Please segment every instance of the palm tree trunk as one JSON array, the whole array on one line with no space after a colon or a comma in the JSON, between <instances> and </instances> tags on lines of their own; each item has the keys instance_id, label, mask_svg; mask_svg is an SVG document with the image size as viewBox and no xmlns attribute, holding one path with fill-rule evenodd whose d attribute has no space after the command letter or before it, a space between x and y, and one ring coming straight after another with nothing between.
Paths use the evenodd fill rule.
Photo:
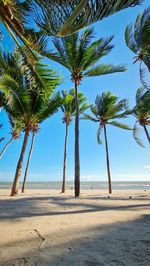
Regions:
<instances>
[{"instance_id":1,"label":"palm tree trunk","mask_svg":"<svg viewBox=\"0 0 150 266\"><path fill-rule=\"evenodd\" d=\"M80 168L79 151L79 111L78 94L78 87L76 79L75 81L75 92L76 108L75 125L75 182L74 180L75 184L75 197L79 197L80 193Z\"/></svg>"},{"instance_id":2,"label":"palm tree trunk","mask_svg":"<svg viewBox=\"0 0 150 266\"><path fill-rule=\"evenodd\" d=\"M17 166L14 180L10 196L14 196L18 195L19 184L19 180L20 178L21 172L23 161L24 156L26 148L29 135L29 130L28 128L25 132L24 140L23 143L21 152L19 160Z\"/></svg>"},{"instance_id":3,"label":"palm tree trunk","mask_svg":"<svg viewBox=\"0 0 150 266\"><path fill-rule=\"evenodd\" d=\"M66 183L66 165L67 151L67 147L68 133L68 123L66 123L66 131L65 144L64 155L64 159L63 174L63 179L62 188L62 192L60 193L65 193Z\"/></svg>"},{"instance_id":4,"label":"palm tree trunk","mask_svg":"<svg viewBox=\"0 0 150 266\"><path fill-rule=\"evenodd\" d=\"M10 140L5 146L0 154L0 159L1 159L8 146L14 139L14 138L13 136Z\"/></svg>"},{"instance_id":5,"label":"palm tree trunk","mask_svg":"<svg viewBox=\"0 0 150 266\"><path fill-rule=\"evenodd\" d=\"M31 156L33 148L35 134L33 131L31 146L29 153L28 158L27 164L24 177L22 189L22 193L24 193L26 181L28 170Z\"/></svg>"},{"instance_id":6,"label":"palm tree trunk","mask_svg":"<svg viewBox=\"0 0 150 266\"><path fill-rule=\"evenodd\" d=\"M112 193L111 180L110 171L109 160L108 145L107 140L106 129L106 125L104 125L104 132L105 138L106 152L107 167L108 177L109 189L109 193Z\"/></svg>"},{"instance_id":7,"label":"palm tree trunk","mask_svg":"<svg viewBox=\"0 0 150 266\"><path fill-rule=\"evenodd\" d=\"M146 125L143 125L145 133L146 133L147 138L150 144L150 137L147 130Z\"/></svg>"}]
</instances>

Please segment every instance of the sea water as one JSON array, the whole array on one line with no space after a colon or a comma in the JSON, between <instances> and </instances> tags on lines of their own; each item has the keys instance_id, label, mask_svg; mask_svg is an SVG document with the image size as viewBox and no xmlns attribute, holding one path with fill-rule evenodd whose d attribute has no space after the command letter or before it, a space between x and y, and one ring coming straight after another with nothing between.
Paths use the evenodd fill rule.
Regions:
<instances>
[{"instance_id":1,"label":"sea water","mask_svg":"<svg viewBox=\"0 0 150 266\"><path fill-rule=\"evenodd\" d=\"M144 181L146 182L112 182L112 189L115 190L150 190L150 182ZM27 182L26 185L26 189L45 189L54 190L61 190L62 183L60 182ZM81 182L80 186L81 188L81 190L107 190L108 188L108 183L106 182ZM0 182L0 189L11 189L12 185L12 183L10 182ZM67 190L73 189L74 185L74 183L72 182L67 182L66 185L66 189L69 189ZM20 189L22 185L22 183L21 182L20 185Z\"/></svg>"}]
</instances>

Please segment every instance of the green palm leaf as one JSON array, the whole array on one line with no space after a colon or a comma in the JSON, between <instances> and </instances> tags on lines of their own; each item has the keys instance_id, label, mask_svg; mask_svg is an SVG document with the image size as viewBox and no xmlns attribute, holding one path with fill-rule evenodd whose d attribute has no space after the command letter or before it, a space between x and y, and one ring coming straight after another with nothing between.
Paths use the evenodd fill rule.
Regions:
<instances>
[{"instance_id":1,"label":"green palm leaf","mask_svg":"<svg viewBox=\"0 0 150 266\"><path fill-rule=\"evenodd\" d=\"M128 130L133 130L127 125L123 124L116 121L111 121L113 122L109 122L109 124L120 128Z\"/></svg>"},{"instance_id":2,"label":"green palm leaf","mask_svg":"<svg viewBox=\"0 0 150 266\"><path fill-rule=\"evenodd\" d=\"M143 77L141 67L142 62L144 62L150 72L150 45L149 41L150 27L150 8L148 8L138 15L133 27L132 24L130 24L128 25L125 32L125 38L127 46L137 55L135 62L140 61L140 78L145 88L147 86L143 80Z\"/></svg>"},{"instance_id":3,"label":"green palm leaf","mask_svg":"<svg viewBox=\"0 0 150 266\"><path fill-rule=\"evenodd\" d=\"M100 135L103 127L100 125L97 132L97 138L98 144L102 145L103 143L100 138Z\"/></svg>"},{"instance_id":4,"label":"green palm leaf","mask_svg":"<svg viewBox=\"0 0 150 266\"><path fill-rule=\"evenodd\" d=\"M101 65L94 67L93 68L89 70L84 73L84 76L88 77L93 76L104 75L118 72L122 72L126 71L126 67L122 65L118 66L107 65L101 64Z\"/></svg>"},{"instance_id":5,"label":"green palm leaf","mask_svg":"<svg viewBox=\"0 0 150 266\"><path fill-rule=\"evenodd\" d=\"M67 121L64 119L69 118L70 118L70 123L72 117L75 116L76 112L75 92L75 89L71 89L68 93L66 90L62 90L62 95L61 99L62 101L61 108L64 114L63 121ZM78 95L79 112L79 116L80 114L84 114L85 110L87 110L89 107L88 103L86 102L87 100L83 93L79 92Z\"/></svg>"},{"instance_id":6,"label":"green palm leaf","mask_svg":"<svg viewBox=\"0 0 150 266\"><path fill-rule=\"evenodd\" d=\"M136 122L133 129L133 136L135 140L140 146L144 148L144 144L142 142L139 137L139 129L136 124Z\"/></svg>"},{"instance_id":7,"label":"green palm leaf","mask_svg":"<svg viewBox=\"0 0 150 266\"><path fill-rule=\"evenodd\" d=\"M75 0L63 1L56 1L58 0L46 2L41 0L35 0L29 2L36 3L36 9L34 4L33 6L34 16L36 15L36 20L37 26L49 35L56 35L61 37L67 35L68 35L96 22L119 11L128 7L136 5L143 2L139 0L125 1L116 0L112 2L97 0L91 1L93 0L83 0L79 1Z\"/></svg>"},{"instance_id":8,"label":"green palm leaf","mask_svg":"<svg viewBox=\"0 0 150 266\"><path fill-rule=\"evenodd\" d=\"M95 122L99 122L99 119L97 119L87 114L83 114L85 115L80 119L90 120Z\"/></svg>"},{"instance_id":9,"label":"green palm leaf","mask_svg":"<svg viewBox=\"0 0 150 266\"><path fill-rule=\"evenodd\" d=\"M133 28L131 24L129 24L126 28L125 34L125 38L126 44L135 54L138 54L138 48L136 46L136 41L135 41L133 33L132 34Z\"/></svg>"}]
</instances>

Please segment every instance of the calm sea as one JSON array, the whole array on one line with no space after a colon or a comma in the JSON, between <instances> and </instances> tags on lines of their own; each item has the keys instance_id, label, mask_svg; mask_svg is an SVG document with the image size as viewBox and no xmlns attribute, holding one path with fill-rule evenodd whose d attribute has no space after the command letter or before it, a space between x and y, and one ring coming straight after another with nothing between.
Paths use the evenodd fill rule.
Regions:
<instances>
[{"instance_id":1,"label":"calm sea","mask_svg":"<svg viewBox=\"0 0 150 266\"><path fill-rule=\"evenodd\" d=\"M150 182L112 182L112 188L116 190L150 190ZM28 182L26 185L26 189L44 189L61 190L61 182ZM108 183L106 182L81 182L81 189L84 190L103 190L108 189ZM0 189L10 189L12 185L12 183L6 182L0 182ZM67 182L66 185L66 189L73 189L74 184L72 183L74 182ZM23 184L20 184L20 188L21 186Z\"/></svg>"}]
</instances>

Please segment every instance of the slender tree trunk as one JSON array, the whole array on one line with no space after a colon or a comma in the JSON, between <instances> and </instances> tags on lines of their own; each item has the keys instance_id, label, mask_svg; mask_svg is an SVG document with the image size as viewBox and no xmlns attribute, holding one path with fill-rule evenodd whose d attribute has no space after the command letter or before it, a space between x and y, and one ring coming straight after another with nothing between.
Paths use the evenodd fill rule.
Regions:
<instances>
[{"instance_id":1,"label":"slender tree trunk","mask_svg":"<svg viewBox=\"0 0 150 266\"><path fill-rule=\"evenodd\" d=\"M105 138L106 152L107 167L108 177L109 189L109 193L112 193L111 180L110 171L109 160L108 145L107 140L106 129L106 125L104 125L104 132Z\"/></svg>"},{"instance_id":2,"label":"slender tree trunk","mask_svg":"<svg viewBox=\"0 0 150 266\"><path fill-rule=\"evenodd\" d=\"M35 133L33 133L32 138L31 147L29 152L27 164L24 177L22 189L22 193L24 193L26 181L28 170L31 156L33 148L34 141Z\"/></svg>"},{"instance_id":3,"label":"slender tree trunk","mask_svg":"<svg viewBox=\"0 0 150 266\"><path fill-rule=\"evenodd\" d=\"M150 137L147 130L146 125L143 125L145 133L146 133L147 138L150 144Z\"/></svg>"},{"instance_id":4,"label":"slender tree trunk","mask_svg":"<svg viewBox=\"0 0 150 266\"><path fill-rule=\"evenodd\" d=\"M10 140L5 146L0 154L0 159L1 159L8 146L14 139L14 138L13 136Z\"/></svg>"},{"instance_id":5,"label":"slender tree trunk","mask_svg":"<svg viewBox=\"0 0 150 266\"><path fill-rule=\"evenodd\" d=\"M63 174L63 178L62 189L62 193L65 193L66 183L66 165L67 151L67 147L68 133L68 123L66 123L66 131L65 144L64 155L64 159Z\"/></svg>"},{"instance_id":6,"label":"slender tree trunk","mask_svg":"<svg viewBox=\"0 0 150 266\"><path fill-rule=\"evenodd\" d=\"M79 150L79 111L78 94L78 87L76 79L75 81L75 92L76 108L75 125L75 182L74 180L75 184L75 197L79 197L80 193L80 167Z\"/></svg>"},{"instance_id":7,"label":"slender tree trunk","mask_svg":"<svg viewBox=\"0 0 150 266\"><path fill-rule=\"evenodd\" d=\"M25 132L24 140L23 143L21 152L19 160L17 166L14 180L10 196L14 196L18 195L19 184L19 180L20 178L21 172L23 161L24 156L26 148L29 135L29 130L28 128Z\"/></svg>"}]
</instances>

